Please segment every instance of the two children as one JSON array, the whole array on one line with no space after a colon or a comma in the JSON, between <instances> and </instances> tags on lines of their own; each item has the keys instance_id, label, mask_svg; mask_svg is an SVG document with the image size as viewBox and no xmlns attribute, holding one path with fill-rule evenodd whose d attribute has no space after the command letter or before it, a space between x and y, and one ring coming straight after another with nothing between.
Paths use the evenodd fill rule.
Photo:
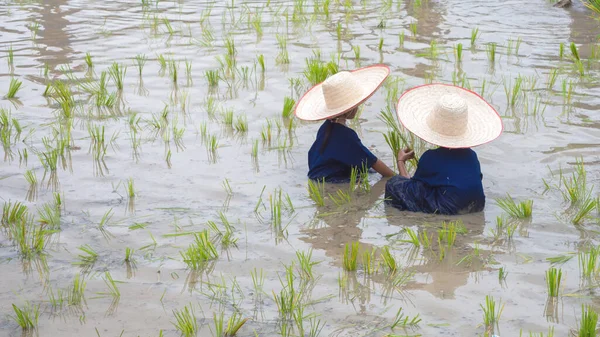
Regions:
<instances>
[{"instance_id":1,"label":"two children","mask_svg":"<svg viewBox=\"0 0 600 337\"><path fill-rule=\"evenodd\" d=\"M339 72L307 92L296 107L295 113L298 118L311 121L326 120L318 131L316 139L309 152L309 178L329 182L347 182L352 168L368 167L389 178L386 184L386 202L401 210L449 215L482 211L485 203L480 165L476 153L469 148L495 140L502 132L503 124L497 112L479 95L459 87L441 84L433 84L416 87L404 93L398 101L397 116L404 127L421 139L439 147L425 152L420 159L415 174L410 178L404 163L415 156L411 149L399 150L398 157L399 176L364 146L355 132L346 126L346 120L354 118L359 105L368 99L381 85L389 74L389 68L381 64L348 72Z\"/></svg>"}]
</instances>

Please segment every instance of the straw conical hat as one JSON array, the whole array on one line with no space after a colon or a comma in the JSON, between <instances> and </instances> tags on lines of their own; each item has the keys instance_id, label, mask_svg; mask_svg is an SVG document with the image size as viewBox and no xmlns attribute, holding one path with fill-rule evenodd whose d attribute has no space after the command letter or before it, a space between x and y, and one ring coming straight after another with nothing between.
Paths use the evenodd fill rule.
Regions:
<instances>
[{"instance_id":1,"label":"straw conical hat","mask_svg":"<svg viewBox=\"0 0 600 337\"><path fill-rule=\"evenodd\" d=\"M403 126L420 138L432 144L449 148L465 148L477 146L490 142L500 136L503 130L503 123L495 109L480 96L473 92L460 87L442 84L430 84L414 88L407 91L400 97L397 107L397 115Z\"/></svg>"},{"instance_id":2,"label":"straw conical hat","mask_svg":"<svg viewBox=\"0 0 600 337\"><path fill-rule=\"evenodd\" d=\"M389 67L383 65L376 65L350 71L341 71L331 76L321 83L316 85L303 96L298 103L295 109L295 116L303 120L314 121L333 118L341 115L359 105L369 98L381 85L390 73Z\"/></svg>"}]
</instances>

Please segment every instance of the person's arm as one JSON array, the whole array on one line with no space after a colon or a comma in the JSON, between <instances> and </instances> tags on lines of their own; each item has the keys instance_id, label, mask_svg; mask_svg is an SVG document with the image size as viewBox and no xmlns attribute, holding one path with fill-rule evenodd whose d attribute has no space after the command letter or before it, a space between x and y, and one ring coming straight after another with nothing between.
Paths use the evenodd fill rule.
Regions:
<instances>
[{"instance_id":1,"label":"person's arm","mask_svg":"<svg viewBox=\"0 0 600 337\"><path fill-rule=\"evenodd\" d=\"M405 166L405 162L410 159L414 158L414 151L408 148L404 149L400 149L397 156L398 160L397 163L400 175L407 178L410 178Z\"/></svg>"},{"instance_id":2,"label":"person's arm","mask_svg":"<svg viewBox=\"0 0 600 337\"><path fill-rule=\"evenodd\" d=\"M375 163L372 167L372 168L384 177L391 177L395 175L395 172L391 169L382 161L378 159Z\"/></svg>"}]
</instances>

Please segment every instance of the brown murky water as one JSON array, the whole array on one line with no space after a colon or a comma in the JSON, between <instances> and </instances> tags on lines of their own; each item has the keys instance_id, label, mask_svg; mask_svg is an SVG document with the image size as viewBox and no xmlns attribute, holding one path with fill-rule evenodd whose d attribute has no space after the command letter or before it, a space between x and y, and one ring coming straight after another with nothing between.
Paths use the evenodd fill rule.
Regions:
<instances>
[{"instance_id":1,"label":"brown murky water","mask_svg":"<svg viewBox=\"0 0 600 337\"><path fill-rule=\"evenodd\" d=\"M239 336L271 336L281 334L281 323L272 293L281 291L285 266L296 260L296 251L313 251L315 281L310 285L304 315L315 314L325 324L320 336L383 336L388 334L434 336L475 336L484 334L481 305L488 294L505 304L496 334L517 337L520 331L546 332L553 325L556 336L564 336L577 327L582 303L596 305L595 286L581 285L576 257L563 265L563 296L548 306L545 282L546 258L574 251L596 241L596 211L580 226L574 226L563 212L569 207L557 189L546 191L542 179L552 180L550 170L571 173L577 158L585 159L589 186L597 181L599 135L599 22L579 2L569 9L555 9L549 1L424 1L420 7L412 1L331 1L328 17L313 1L227 2L187 1L150 3L146 6L139 2L50 0L0 3L0 94L5 95L12 77L24 82L14 99L0 99L0 107L11 112L23 128L22 135L0 164L0 196L4 201L23 201L33 215L54 197L36 151L44 152L44 137L53 140L60 121L57 101L43 95L47 84L57 79L70 83L78 105L72 123L72 141L65 169L58 167L59 189L64 202L59 233L53 235L45 260L23 260L4 231L0 238L2 266L0 301L0 336L21 336L21 329L12 318L12 304L37 303L41 310L37 333L41 336L159 336L178 336L173 312L191 303L201 326L198 336L211 336L213 313L225 312L226 320L235 311L251 319L239 330ZM382 62L391 66L393 79L368 102L359 123L351 124L380 158L391 164L393 156L381 134L387 127L377 116L394 98L393 86L402 89L432 81L450 82L465 75L464 85L484 94L504 117L506 131L499 140L476 149L483 167L488 202L484 213L460 217L467 229L440 260L439 249L411 248L402 229L433 233L449 218L399 212L382 205L383 184L371 176L372 193L357 193L349 205L316 207L306 191L306 154L319 124L297 123L290 134L281 118L284 96L298 97L309 85L304 78L305 60L319 50L323 60L339 57L340 69L357 67L353 46L360 46L360 65ZM220 211L233 224L238 246L220 252L220 258L200 275L188 272L179 252L187 248L193 237L184 233L205 230L207 221L215 221L221 229ZM389 246L405 272L414 272L412 280L402 287L391 287L384 276L342 272L343 245L360 240L361 250ZM80 83L96 82L114 62L128 66L123 89L112 108L99 111ZM532 220L520 223L512 240L493 238L496 218L504 213L493 200L508 194L518 200L534 200ZM48 299L49 289L66 288L79 272L87 279L86 304L80 309L53 310ZM209 90L205 72L220 68L217 57L226 58L225 37L231 36L237 50L236 79L221 80L217 90ZM294 208L284 208L281 230L272 227L269 199L279 187L289 196ZM107 148L104 162L94 161L88 129L104 125ZM524 77L524 91L515 107L509 109L503 83ZM417 328L390 330L389 326L400 307L408 315L423 318ZM87 244L99 253L97 262L85 273L77 264L80 246ZM227 110L248 119L248 132L239 132L222 123ZM108 292L104 271L111 273L121 293L118 303L100 293ZM568 43L575 42L586 69L583 79L575 70ZM23 175L32 169L40 181L37 198L27 199L29 186ZM264 270L264 295L257 299L250 272ZM290 64L277 64L282 57L276 36L286 36ZM175 85L170 68L160 69L159 56L175 61L179 76ZM208 152L203 130L218 139L217 153ZM133 58L142 53L149 58L140 77ZM137 194L130 203L124 185L132 177ZM167 131L155 132L152 120L161 121L166 110ZM113 211L104 234L97 228L105 212ZM456 64L453 46L464 44L462 63ZM134 249L135 264L124 263L126 246ZM481 32L474 48L470 48L470 33L476 27ZM491 43L498 44L493 64L487 51ZM130 128L131 115L139 118L137 135ZM548 77L557 68L557 82L548 89ZM563 97L562 84L573 89L570 101ZM263 53L267 70L263 74L256 59ZM271 143L261 140L270 123L272 131ZM497 277L501 267L509 273L504 283ZM94 60L90 70L84 60L87 52ZM258 159L251 157L254 142L258 142ZM559 58L559 43L565 43L565 57ZM118 92L113 82L108 80L108 93ZM11 47L15 55L12 66L7 55ZM431 41L437 41L437 53L430 52ZM412 37L411 24L417 24L417 37ZM27 163L18 159L28 149ZM227 178L232 194L222 186ZM135 224L146 224L141 230L129 227ZM191 63L191 72L186 75L186 61ZM172 34L163 19L169 18Z\"/></svg>"}]
</instances>

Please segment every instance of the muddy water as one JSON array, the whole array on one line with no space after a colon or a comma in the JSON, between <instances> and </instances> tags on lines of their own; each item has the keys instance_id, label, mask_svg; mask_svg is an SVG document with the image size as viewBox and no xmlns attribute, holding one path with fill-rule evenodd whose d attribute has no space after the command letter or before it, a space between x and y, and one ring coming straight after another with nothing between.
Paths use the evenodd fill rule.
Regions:
<instances>
[{"instance_id":1,"label":"muddy water","mask_svg":"<svg viewBox=\"0 0 600 337\"><path fill-rule=\"evenodd\" d=\"M33 214L53 197L35 150L44 151L43 138L53 136L52 127L58 125L59 105L43 95L47 83L57 79L71 83L78 106L73 120L69 167L58 169L59 189L64 201L60 232L52 237L45 260L23 261L5 234L1 236L2 277L0 299L0 336L21 336L21 330L11 318L12 304L23 305L27 300L40 305L39 336L159 336L176 336L173 311L193 304L201 327L198 336L210 336L214 313L224 312L227 318L236 310L250 319L238 333L242 336L274 336L281 332L273 291L279 292L285 266L296 260L296 251L313 251L315 277L305 315L314 314L325 324L321 336L385 336L399 307L408 315L423 318L417 329L395 329L395 334L469 336L484 334L481 305L488 294L505 304L497 334L514 337L521 331L545 332L552 325L560 337L577 327L581 303L597 304L594 289L581 286L576 258L563 265L563 295L555 305L547 305L544 274L550 265L545 258L576 251L583 243L595 243L594 218L577 228L562 214L568 206L558 190L545 191L542 179L551 180L550 170L571 172L577 158L586 160L589 184L597 183L598 144L598 61L592 59L600 25L580 3L567 10L552 8L549 1L431 1L419 7L408 1L357 0L350 9L333 1L328 18L322 12L315 15L312 0L298 6L288 1L229 3L198 1L149 3L53 0L41 2L6 2L0 5L0 90L4 96L12 77L24 82L15 99L0 101L24 127L25 140L12 145L13 158L0 162L0 197L5 201L23 201ZM484 213L453 218L399 212L382 205L383 184L371 176L372 193L358 193L349 205L316 207L306 193L306 154L319 124L298 123L290 136L284 126L278 133L284 96L296 97L309 86L304 77L305 60L319 50L324 61L340 55L340 68L357 67L352 46L360 46L360 65L382 62L390 66L399 90L432 81L452 83L453 76L466 76L469 86L485 95L504 117L505 132L499 140L477 149L484 173L488 202ZM193 237L182 234L205 229L208 220L221 226L220 211L233 223L237 246L221 251L219 259L200 275L188 272L179 252L187 248ZM359 240L363 249L388 247L413 279L402 288L391 288L383 276L342 272L343 244ZM51 310L47 290L67 287L82 268L74 264L86 243L99 253L98 261L85 274L87 303L82 310ZM376 117L392 100L390 83L368 102L359 122L351 124L380 158L391 164L393 158L381 134L387 127ZM114 108L100 112L76 84L95 80L115 62L128 66L123 89ZM414 249L401 241L403 228L434 233L443 220L462 220L467 230L440 261L438 250ZM521 222L512 241L494 239L491 231L502 211L493 200L509 193L517 200L534 200L532 221ZM238 76L210 91L204 72L220 68L217 56L224 57L226 35L235 41ZM268 199L280 187L295 207L283 211L282 230L273 230ZM107 142L115 134L103 162L96 162L90 150L89 125L104 126ZM520 75L525 76L528 89L515 108L509 108L503 84ZM239 133L222 124L223 112L230 108L236 116L247 115L248 133ZM583 80L574 70L567 44L574 41L587 65ZM37 199L26 200L29 187L23 175L30 168L40 180ZM166 108L170 133L157 135L150 125L154 115L159 119ZM288 37L289 64L278 64L277 35ZM122 296L116 303L106 293L105 271L113 275ZM257 300L250 271L264 270L264 295ZM178 63L177 85L158 61L159 54ZM132 114L140 118L139 146L135 152L129 120ZM203 125L220 143L215 153L209 153L202 135ZM563 80L573 84L572 101L566 102L562 95ZM149 57L140 77L134 63L136 54ZM130 201L123 186L132 177L137 195ZM463 61L457 66L452 46L464 44ZM260 140L269 120L273 127L271 144ZM497 43L496 60L492 65L485 48L491 43ZM135 264L123 263L126 247L135 249ZM249 19L262 10L261 36ZM97 227L108 210L112 215L106 226L107 238ZM547 81L551 69L559 69L556 84L548 90ZM475 47L469 49L471 29L480 28ZM255 60L263 53L267 69L263 74ZM543 113L531 113L536 99L546 108ZM498 268L509 271L505 282L498 282ZM438 43L437 56L428 55L432 39ZM255 139L259 143L257 160L250 156ZM19 150L30 153L27 163L19 161ZM290 79L303 79L297 91L290 86ZM186 131L176 142L171 127ZM94 66L90 70L83 59L90 52ZM559 58L559 43L566 43L565 57ZM14 64L8 64L8 49L14 50ZM186 74L185 60L193 64L189 78ZM170 34L162 18L168 18L174 32ZM416 23L417 33L413 39L409 24ZM338 21L342 28L339 41L336 31ZM110 80L108 92L118 92ZM133 224L144 224L144 229L131 229ZM222 186L227 178L231 194ZM406 34L401 48L399 32ZM341 187L327 187L331 194ZM515 43L522 40L516 55ZM227 285L221 292L216 284Z\"/></svg>"}]
</instances>

